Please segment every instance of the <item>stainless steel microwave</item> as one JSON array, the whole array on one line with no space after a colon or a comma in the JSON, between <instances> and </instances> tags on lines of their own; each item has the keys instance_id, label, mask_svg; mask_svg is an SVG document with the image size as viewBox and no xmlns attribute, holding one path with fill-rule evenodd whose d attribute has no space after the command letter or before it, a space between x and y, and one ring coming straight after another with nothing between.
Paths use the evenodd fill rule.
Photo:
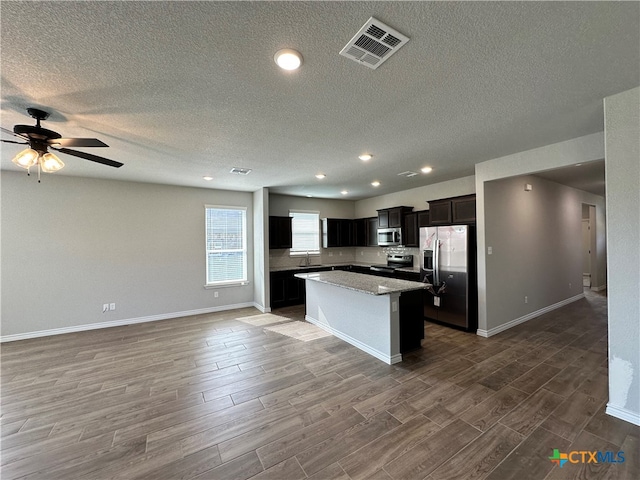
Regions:
<instances>
[{"instance_id":1,"label":"stainless steel microwave","mask_svg":"<svg viewBox=\"0 0 640 480\"><path fill-rule=\"evenodd\" d=\"M401 228L385 228L377 230L378 234L378 246L398 246L402 245L402 233Z\"/></svg>"}]
</instances>

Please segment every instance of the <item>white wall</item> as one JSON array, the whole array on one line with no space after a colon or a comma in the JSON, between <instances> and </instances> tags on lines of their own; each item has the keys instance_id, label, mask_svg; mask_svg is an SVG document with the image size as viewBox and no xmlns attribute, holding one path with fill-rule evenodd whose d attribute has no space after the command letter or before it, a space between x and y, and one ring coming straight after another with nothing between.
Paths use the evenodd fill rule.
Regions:
<instances>
[{"instance_id":1,"label":"white wall","mask_svg":"<svg viewBox=\"0 0 640 480\"><path fill-rule=\"evenodd\" d=\"M607 220L608 276L609 358L609 400L606 412L640 426L640 229L640 87L605 98L606 191L608 210Z\"/></svg>"},{"instance_id":2,"label":"white wall","mask_svg":"<svg viewBox=\"0 0 640 480\"><path fill-rule=\"evenodd\" d=\"M582 284L583 258L582 253L582 203L587 200L603 208L604 198L549 181L536 176L519 176L484 183L484 210L486 247L492 249L492 254L486 256L486 284L487 326L481 334L492 334L542 311L551 306L582 296L583 289ZM532 191L525 191L525 183L532 186Z\"/></svg>"},{"instance_id":3,"label":"white wall","mask_svg":"<svg viewBox=\"0 0 640 480\"><path fill-rule=\"evenodd\" d=\"M253 199L250 193L101 180L45 174L40 184L23 173L3 171L1 180L2 268L2 337L30 332L41 332L117 321L153 319L222 309L240 305L253 305L254 295L253 285L217 289L220 297L214 298L214 290L205 289L205 257L204 204L247 206L249 279L253 283ZM116 303L116 310L102 314L103 303Z\"/></svg>"},{"instance_id":4,"label":"white wall","mask_svg":"<svg viewBox=\"0 0 640 480\"><path fill-rule=\"evenodd\" d=\"M270 311L270 284L268 279L269 265L269 226L268 222L269 194L267 188L263 188L253 193L253 202L254 258L253 271L254 269L254 294L255 306L263 312Z\"/></svg>"},{"instance_id":5,"label":"white wall","mask_svg":"<svg viewBox=\"0 0 640 480\"><path fill-rule=\"evenodd\" d=\"M415 211L426 210L428 209L427 201L464 195L475 193L475 176L471 176L415 188L399 192L379 196L361 200L355 201L355 218L364 218L377 216L377 210L387 208L399 206L406 206L413 207Z\"/></svg>"}]
</instances>

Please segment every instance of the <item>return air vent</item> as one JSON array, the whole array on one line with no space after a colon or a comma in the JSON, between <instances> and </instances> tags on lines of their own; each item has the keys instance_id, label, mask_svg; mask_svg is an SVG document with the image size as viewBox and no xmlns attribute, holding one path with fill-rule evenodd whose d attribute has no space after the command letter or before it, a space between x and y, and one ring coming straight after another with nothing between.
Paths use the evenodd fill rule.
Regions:
<instances>
[{"instance_id":1,"label":"return air vent","mask_svg":"<svg viewBox=\"0 0 640 480\"><path fill-rule=\"evenodd\" d=\"M230 171L230 173L234 174L243 175L248 175L252 170L252 169L236 167L233 167Z\"/></svg>"},{"instance_id":2,"label":"return air vent","mask_svg":"<svg viewBox=\"0 0 640 480\"><path fill-rule=\"evenodd\" d=\"M341 55L355 61L360 64L372 69L376 69L402 46L408 42L409 38L405 36L388 26L373 17L372 16L340 52Z\"/></svg>"}]
</instances>

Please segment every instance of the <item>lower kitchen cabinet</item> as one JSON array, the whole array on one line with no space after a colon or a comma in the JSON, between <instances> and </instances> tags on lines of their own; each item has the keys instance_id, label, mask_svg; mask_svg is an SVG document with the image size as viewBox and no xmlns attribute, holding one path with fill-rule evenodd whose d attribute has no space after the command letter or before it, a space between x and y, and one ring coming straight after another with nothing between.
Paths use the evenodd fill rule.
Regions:
<instances>
[{"instance_id":1,"label":"lower kitchen cabinet","mask_svg":"<svg viewBox=\"0 0 640 480\"><path fill-rule=\"evenodd\" d=\"M294 277L294 273L298 271L282 271L280 272L271 272L270 277L270 288L271 308L279 308L287 306L295 305L304 303L305 299L305 285L304 280Z\"/></svg>"}]
</instances>

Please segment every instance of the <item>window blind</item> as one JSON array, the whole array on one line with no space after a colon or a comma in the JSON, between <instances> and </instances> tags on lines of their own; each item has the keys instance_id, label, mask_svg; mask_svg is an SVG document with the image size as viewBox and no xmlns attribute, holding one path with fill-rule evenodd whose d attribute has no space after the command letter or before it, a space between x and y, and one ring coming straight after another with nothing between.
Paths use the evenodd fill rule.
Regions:
<instances>
[{"instance_id":1,"label":"window blind","mask_svg":"<svg viewBox=\"0 0 640 480\"><path fill-rule=\"evenodd\" d=\"M205 207L206 215L206 284L243 282L247 281L246 220L246 209L242 207L214 207L209 206Z\"/></svg>"},{"instance_id":2,"label":"window blind","mask_svg":"<svg viewBox=\"0 0 640 480\"><path fill-rule=\"evenodd\" d=\"M319 212L312 212L290 211L290 215L292 218L292 247L290 250L291 253L304 253L306 252L320 254L320 227Z\"/></svg>"}]
</instances>

